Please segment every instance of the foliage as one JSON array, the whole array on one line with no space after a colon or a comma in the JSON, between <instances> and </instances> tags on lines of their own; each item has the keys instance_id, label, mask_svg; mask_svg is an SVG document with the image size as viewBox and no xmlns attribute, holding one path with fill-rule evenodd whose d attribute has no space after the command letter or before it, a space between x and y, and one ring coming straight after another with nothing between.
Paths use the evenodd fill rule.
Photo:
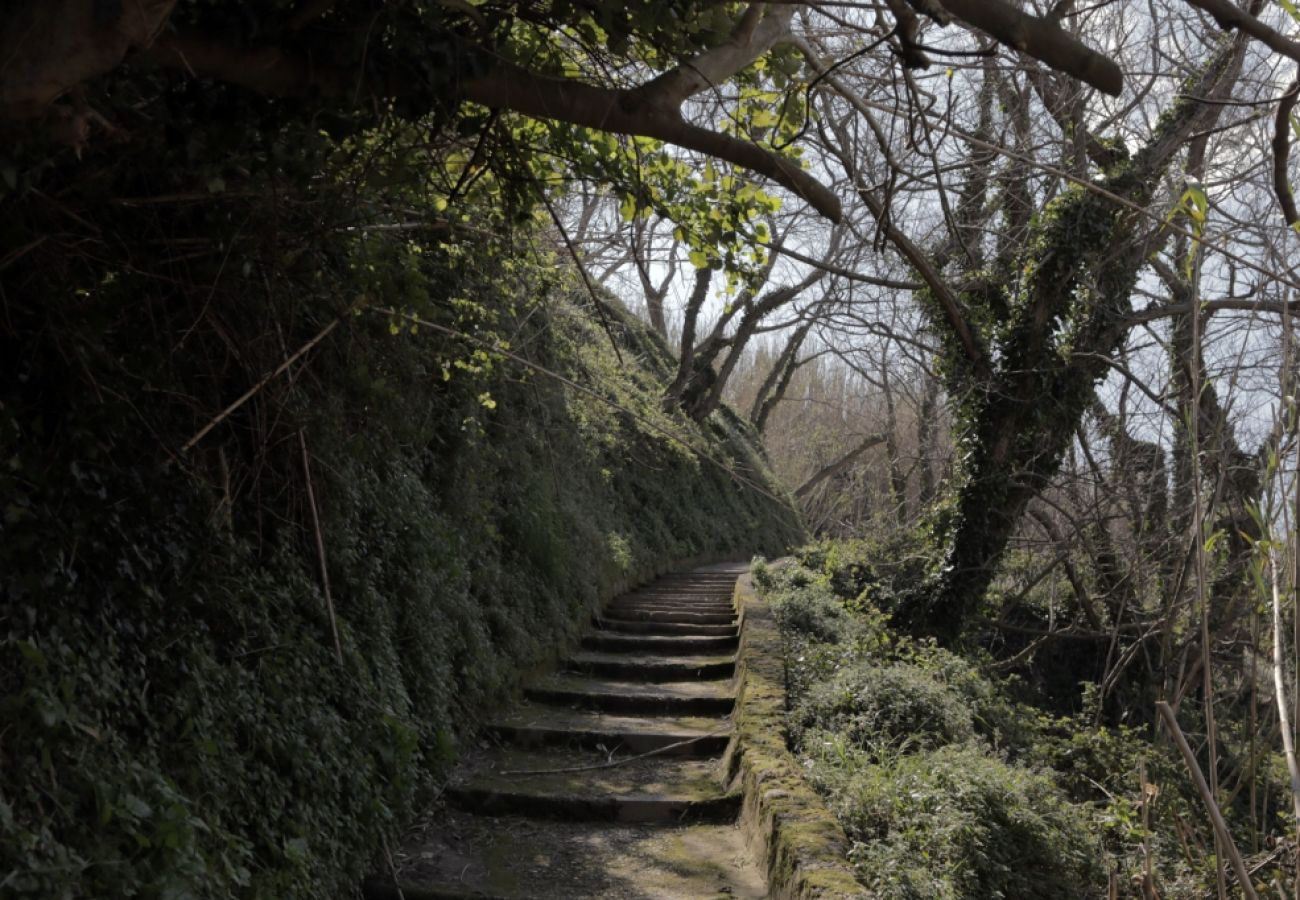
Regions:
<instances>
[{"instance_id":1,"label":"foliage","mask_svg":"<svg viewBox=\"0 0 1300 900\"><path fill-rule=\"evenodd\" d=\"M829 730L862 749L926 748L966 740L975 735L971 712L961 696L924 669L912 664L878 665L860 663L840 669L830 680L814 685L791 711L792 738L798 741L804 729L815 727Z\"/></svg>"},{"instance_id":2,"label":"foliage","mask_svg":"<svg viewBox=\"0 0 1300 900\"><path fill-rule=\"evenodd\" d=\"M1029 685L1012 678L994 680L975 659L893 631L886 616L859 595L832 590L874 584L871 554L862 542L822 542L802 549L796 563L760 566L757 583L771 604L784 639L790 704L788 737L811 782L826 798L854 842L852 856L861 881L878 897L1093 897L1103 895L1108 871L1115 873L1121 896L1138 896L1136 882L1149 855L1158 880L1174 896L1195 896L1213 877L1205 862L1185 854L1188 822L1201 822L1200 805L1172 748L1152 744L1146 731L1095 724L1091 707L1074 716L1058 716L1043 708Z\"/></svg>"},{"instance_id":3,"label":"foliage","mask_svg":"<svg viewBox=\"0 0 1300 900\"><path fill-rule=\"evenodd\" d=\"M856 843L850 855L865 883L880 898L1093 898L1101 875L1099 847L1082 812L1065 801L1051 777L1004 762L976 743L954 743L923 753L899 755L875 765L823 768L815 780L832 795L832 806Z\"/></svg>"}]
</instances>

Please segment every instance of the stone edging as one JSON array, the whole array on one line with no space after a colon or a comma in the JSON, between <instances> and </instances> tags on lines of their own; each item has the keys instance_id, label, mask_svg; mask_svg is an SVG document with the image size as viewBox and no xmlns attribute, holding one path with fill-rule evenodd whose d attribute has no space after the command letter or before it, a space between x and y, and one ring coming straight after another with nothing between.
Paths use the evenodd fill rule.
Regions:
<instances>
[{"instance_id":1,"label":"stone edging","mask_svg":"<svg viewBox=\"0 0 1300 900\"><path fill-rule=\"evenodd\" d=\"M786 702L785 677L781 639L768 605L757 597L748 572L738 579L734 595L743 625L737 663L737 696L734 714L734 734L724 761L729 782L743 791L741 823L752 851L767 871L771 899L780 900L833 900L870 897L865 888L854 878L846 856L850 843L836 819L802 776L784 741Z\"/></svg>"}]
</instances>

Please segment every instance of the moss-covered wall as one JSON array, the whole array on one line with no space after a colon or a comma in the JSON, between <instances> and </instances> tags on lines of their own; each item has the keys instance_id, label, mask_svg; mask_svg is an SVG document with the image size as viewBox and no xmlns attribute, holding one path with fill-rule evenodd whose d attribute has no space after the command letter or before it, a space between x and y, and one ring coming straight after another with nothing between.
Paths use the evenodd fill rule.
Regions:
<instances>
[{"instance_id":1,"label":"moss-covered wall","mask_svg":"<svg viewBox=\"0 0 1300 900\"><path fill-rule=\"evenodd\" d=\"M611 302L604 328L562 267L534 247L534 262L470 263L463 245L343 236L314 244L306 261L263 242L243 263L209 259L221 290L173 290L120 259L50 271L34 256L5 273L7 307L0 361L0 895L22 897L344 897L431 790L476 722L510 694L522 669L550 658L575 635L596 602L618 585L685 557L779 551L801 532L787 504L770 494L761 461L738 419L721 413L701 428L663 415L657 402L670 364L660 343ZM187 451L182 446L198 429L336 317L341 322L310 354L272 380ZM302 460L307 447L342 656L336 657ZM501 355L427 327L430 322L475 335L590 388L594 397ZM377 311L391 304L427 324Z\"/></svg>"}]
</instances>

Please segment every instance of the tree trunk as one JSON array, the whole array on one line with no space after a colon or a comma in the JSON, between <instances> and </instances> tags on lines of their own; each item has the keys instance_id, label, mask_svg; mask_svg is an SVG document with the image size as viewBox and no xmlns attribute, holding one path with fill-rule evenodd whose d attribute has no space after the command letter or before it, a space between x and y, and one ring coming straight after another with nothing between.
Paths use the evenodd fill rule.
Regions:
<instances>
[{"instance_id":1,"label":"tree trunk","mask_svg":"<svg viewBox=\"0 0 1300 900\"><path fill-rule=\"evenodd\" d=\"M1076 189L1055 200L1033 228L1022 281L1006 324L993 335L1001 362L986 378L974 377L962 358L950 353L949 368L955 383L948 390L958 406L956 448L960 466L956 498L936 524L942 544L940 565L915 602L899 613L905 624L930 632L946 643L954 640L985 594L1004 551L1028 503L1057 470L1081 418L1093 400L1093 387L1108 371L1104 360L1122 347L1127 335L1131 290L1150 248L1135 227L1138 219L1104 196ZM1150 201L1154 187L1188 137L1211 123L1220 106L1190 98L1222 96L1223 87L1234 82L1245 42L1233 38L1216 53L1195 86L1167 114L1145 148L1101 183L1105 190L1140 206ZM929 306L936 327L946 327L947 310ZM1071 353L1063 357L1060 333L1068 331Z\"/></svg>"},{"instance_id":2,"label":"tree trunk","mask_svg":"<svg viewBox=\"0 0 1300 900\"><path fill-rule=\"evenodd\" d=\"M778 358L759 389L751 409L750 420L757 432L762 435L772 411L788 389L794 375L801 363L798 359L798 354L813 324L811 320L796 330Z\"/></svg>"}]
</instances>

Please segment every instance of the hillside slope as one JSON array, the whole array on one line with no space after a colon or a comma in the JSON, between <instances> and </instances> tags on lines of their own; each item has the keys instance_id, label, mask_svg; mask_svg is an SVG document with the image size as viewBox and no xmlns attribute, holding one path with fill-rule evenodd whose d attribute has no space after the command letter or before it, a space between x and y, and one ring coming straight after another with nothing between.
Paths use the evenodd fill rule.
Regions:
<instances>
[{"instance_id":1,"label":"hillside slope","mask_svg":"<svg viewBox=\"0 0 1300 900\"><path fill-rule=\"evenodd\" d=\"M463 735L514 688L521 670L555 656L613 589L687 558L781 551L802 531L787 503L771 489L750 437L736 418L721 413L701 428L662 414L658 400L672 362L661 342L610 301L597 317L590 296L555 257L528 234L511 246L377 229L290 230L264 208L219 201L140 211L93 204L89 208L122 236L68 257L58 240L23 255L4 272L5 317L0 333L0 687L0 891L7 896L344 896L447 768ZM32 200L8 225L14 247L43 226ZM185 252L206 241L220 252Z\"/></svg>"}]
</instances>

